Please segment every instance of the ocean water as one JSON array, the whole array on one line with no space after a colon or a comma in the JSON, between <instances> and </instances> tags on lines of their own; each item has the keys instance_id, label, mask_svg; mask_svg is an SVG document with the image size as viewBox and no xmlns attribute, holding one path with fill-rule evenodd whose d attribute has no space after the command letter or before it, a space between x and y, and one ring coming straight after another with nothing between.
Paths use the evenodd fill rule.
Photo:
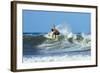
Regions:
<instances>
[{"instance_id":1,"label":"ocean water","mask_svg":"<svg viewBox=\"0 0 100 73\"><path fill-rule=\"evenodd\" d=\"M49 39L43 36L47 34L45 33L24 33L23 36L23 63L38 62L57 62L66 61L79 60L77 61L82 60L90 60L91 58L91 52L90 39L87 43L87 40L91 38L86 39L85 40L85 36L82 40L74 40L74 39L71 41L69 40L67 36L63 35L59 37L59 40L55 40ZM87 34L86 36L88 36Z\"/></svg>"}]
</instances>

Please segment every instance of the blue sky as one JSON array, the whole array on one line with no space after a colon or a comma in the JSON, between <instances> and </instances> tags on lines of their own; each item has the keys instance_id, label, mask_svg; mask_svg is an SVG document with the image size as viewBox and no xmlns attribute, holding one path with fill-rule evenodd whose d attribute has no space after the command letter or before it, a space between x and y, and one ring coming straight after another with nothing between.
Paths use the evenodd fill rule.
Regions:
<instances>
[{"instance_id":1,"label":"blue sky","mask_svg":"<svg viewBox=\"0 0 100 73\"><path fill-rule=\"evenodd\" d=\"M45 32L49 32L53 24L57 25L61 24L65 23L63 24L68 24L70 27L73 33L78 33L82 32L86 33L90 33L90 28L91 22L90 24L91 14L89 13L85 13L71 12L62 12L48 11L39 11L27 10L23 10L23 30L24 34L26 32L32 33L37 32L43 32L41 33Z\"/></svg>"}]
</instances>

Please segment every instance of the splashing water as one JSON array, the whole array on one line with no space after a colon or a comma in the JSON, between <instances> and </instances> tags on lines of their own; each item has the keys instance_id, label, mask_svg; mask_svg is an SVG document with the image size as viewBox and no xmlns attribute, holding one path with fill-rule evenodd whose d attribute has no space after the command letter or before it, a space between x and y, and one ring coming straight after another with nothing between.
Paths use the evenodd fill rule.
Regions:
<instances>
[{"instance_id":1,"label":"splashing water","mask_svg":"<svg viewBox=\"0 0 100 73\"><path fill-rule=\"evenodd\" d=\"M24 44L24 48L26 48L26 53L30 54L29 55L25 54L27 55L24 55L23 61L27 63L28 61L31 62L49 62L54 61L52 62L57 61L65 61L78 59L76 60L82 60L80 59L85 60L90 59L91 51L91 38L90 40L91 36L89 35L87 35L83 33L81 35L77 36L78 35L71 32L71 28L66 25L68 24L59 24L61 25L57 25L56 28L57 29L58 29L61 34L59 36L59 40L56 40L56 41L52 39L48 38L48 34L44 34L35 36L31 36L24 38L24 42L25 40L27 40L25 44L25 41ZM24 50L25 52L25 49Z\"/></svg>"},{"instance_id":2,"label":"splashing water","mask_svg":"<svg viewBox=\"0 0 100 73\"><path fill-rule=\"evenodd\" d=\"M67 34L71 33L71 28L67 26L69 25L64 24L59 24L61 25L57 25L56 27L62 35L69 35Z\"/></svg>"},{"instance_id":3,"label":"splashing water","mask_svg":"<svg viewBox=\"0 0 100 73\"><path fill-rule=\"evenodd\" d=\"M40 45L38 45L39 48L52 49L56 49L54 48L59 49L59 48L62 49L67 49L69 51L81 50L81 49L85 50L83 49L89 49L87 48L83 48L86 47L90 47L90 38L86 39L87 35L84 34L84 37L83 34L83 33L78 36L76 35L78 34L74 34L71 32L71 28L66 25L68 24L59 24L61 25L57 25L56 28L60 33L59 40L57 41L48 39L45 41ZM47 33L46 35L47 39L49 37ZM88 44L87 42L88 40Z\"/></svg>"}]
</instances>

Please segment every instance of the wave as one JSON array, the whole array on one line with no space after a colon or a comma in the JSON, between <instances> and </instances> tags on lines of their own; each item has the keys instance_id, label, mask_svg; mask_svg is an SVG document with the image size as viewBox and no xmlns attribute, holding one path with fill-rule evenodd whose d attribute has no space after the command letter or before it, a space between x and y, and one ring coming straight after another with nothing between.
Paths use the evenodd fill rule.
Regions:
<instances>
[{"instance_id":1,"label":"wave","mask_svg":"<svg viewBox=\"0 0 100 73\"><path fill-rule=\"evenodd\" d=\"M60 53L60 57L56 55L57 56L41 56L43 57L39 56L34 56L36 57L32 56L31 57L29 56L24 56L23 61L25 63L39 62L64 62L68 61L66 62L71 61L84 61L91 60L91 57L87 55L83 56L84 55L70 55L72 56L66 55L61 55Z\"/></svg>"},{"instance_id":2,"label":"wave","mask_svg":"<svg viewBox=\"0 0 100 73\"><path fill-rule=\"evenodd\" d=\"M56 40L50 39L45 37L45 35L49 35L47 34L43 34L39 35L41 34L36 35L35 33L35 36L28 35L24 35L23 38L23 43L24 51L28 52L26 51L28 50L30 51L35 50L36 52L43 53L53 53L57 52L55 53L59 52L57 53L64 52L77 51L81 51L90 50L91 48L91 36L92 35L83 33L77 34L73 34L69 28L70 27L68 27L65 25L59 25L55 27L61 32L61 36L60 34L58 38L60 39Z\"/></svg>"},{"instance_id":3,"label":"wave","mask_svg":"<svg viewBox=\"0 0 100 73\"><path fill-rule=\"evenodd\" d=\"M57 28L59 30L61 34L58 36L58 40L52 39L48 39L51 38L52 38L52 34L51 32L51 36L50 38L50 33L44 35L42 36L46 37L46 40L41 44L36 47L43 49L45 49L43 48L48 49L54 49L52 50L57 49L66 49L68 51L85 50L90 49L91 45L90 47L91 43L91 39L89 38L91 38L90 34L81 33L75 34L72 33L70 28L64 24L59 24L61 25L56 26L56 30ZM88 47L90 48L87 48Z\"/></svg>"},{"instance_id":4,"label":"wave","mask_svg":"<svg viewBox=\"0 0 100 73\"><path fill-rule=\"evenodd\" d=\"M54 61L52 62L61 61L59 62L63 61L67 61L80 60L90 60L91 56L90 58L91 54L91 36L90 34L80 33L72 33L70 28L64 24L63 25L61 24L59 25L56 26L56 27L59 31L61 33L58 37L58 40L56 40L48 38L48 33L27 33L23 35L23 62L27 63L30 62L28 63L33 62L49 62Z\"/></svg>"}]
</instances>

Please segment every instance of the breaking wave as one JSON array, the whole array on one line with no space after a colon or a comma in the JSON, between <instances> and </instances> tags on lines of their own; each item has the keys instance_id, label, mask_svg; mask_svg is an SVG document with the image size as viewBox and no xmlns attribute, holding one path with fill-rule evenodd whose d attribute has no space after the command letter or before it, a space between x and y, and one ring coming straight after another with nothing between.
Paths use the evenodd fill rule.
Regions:
<instances>
[{"instance_id":1,"label":"breaking wave","mask_svg":"<svg viewBox=\"0 0 100 73\"><path fill-rule=\"evenodd\" d=\"M50 39L47 38L43 43L37 46L38 48L45 49L54 49L52 50L57 49L58 50L59 49L63 49L61 50L65 49L64 50L66 49L68 51L75 51L82 50L86 50L90 49L90 41L91 41L90 36L91 35L82 33L78 34L73 34L70 29L70 28L65 25L59 25L55 27L60 31L61 35L60 35L58 40L54 40ZM48 35L47 33L46 35Z\"/></svg>"},{"instance_id":2,"label":"breaking wave","mask_svg":"<svg viewBox=\"0 0 100 73\"><path fill-rule=\"evenodd\" d=\"M50 39L44 36L49 34L41 34L43 33L38 34L34 34L34 33L30 35L30 34L25 35L24 33L23 40L23 54L25 62L29 60L30 61L29 59L32 59L30 60L34 62L37 61L35 62L48 61L46 60L50 61L52 60L53 61L55 60L56 61L58 60L59 61L63 59L59 57L62 57L66 59L69 59L67 58L71 59L72 57L69 56L77 57L77 56L81 57L82 60L82 57L87 56L85 57L91 58L87 55L90 55L91 45L91 36L90 34L80 33L75 34L71 32L71 29L64 24L65 25L59 25L55 27L60 31L61 35L59 35L59 39L57 40Z\"/></svg>"}]
</instances>

